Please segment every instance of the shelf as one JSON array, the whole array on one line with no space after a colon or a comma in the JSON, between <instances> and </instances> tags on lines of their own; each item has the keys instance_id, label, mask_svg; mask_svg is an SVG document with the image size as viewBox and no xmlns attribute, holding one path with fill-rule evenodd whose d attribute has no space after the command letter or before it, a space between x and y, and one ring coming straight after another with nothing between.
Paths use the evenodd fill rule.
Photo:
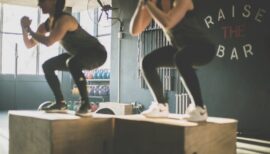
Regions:
<instances>
[{"instance_id":1,"label":"shelf","mask_svg":"<svg viewBox=\"0 0 270 154\"><path fill-rule=\"evenodd\" d=\"M91 96L91 95L87 97L92 98L104 98L109 97L109 95L103 96Z\"/></svg>"},{"instance_id":2,"label":"shelf","mask_svg":"<svg viewBox=\"0 0 270 154\"><path fill-rule=\"evenodd\" d=\"M109 96L87 96L89 97L89 101L92 102L98 103L101 102L108 102L109 100Z\"/></svg>"},{"instance_id":3,"label":"shelf","mask_svg":"<svg viewBox=\"0 0 270 154\"><path fill-rule=\"evenodd\" d=\"M109 82L111 80L109 79L87 79L88 82Z\"/></svg>"}]
</instances>

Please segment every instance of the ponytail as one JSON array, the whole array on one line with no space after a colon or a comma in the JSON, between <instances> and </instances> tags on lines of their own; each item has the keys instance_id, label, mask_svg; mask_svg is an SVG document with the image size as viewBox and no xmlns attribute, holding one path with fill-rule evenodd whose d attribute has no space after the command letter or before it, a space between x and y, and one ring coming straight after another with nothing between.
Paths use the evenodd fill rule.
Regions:
<instances>
[{"instance_id":1,"label":"ponytail","mask_svg":"<svg viewBox=\"0 0 270 154\"><path fill-rule=\"evenodd\" d=\"M65 5L65 0L56 0L55 11L54 16L54 20L52 26L53 28L54 26L56 21L63 13L63 12Z\"/></svg>"}]
</instances>

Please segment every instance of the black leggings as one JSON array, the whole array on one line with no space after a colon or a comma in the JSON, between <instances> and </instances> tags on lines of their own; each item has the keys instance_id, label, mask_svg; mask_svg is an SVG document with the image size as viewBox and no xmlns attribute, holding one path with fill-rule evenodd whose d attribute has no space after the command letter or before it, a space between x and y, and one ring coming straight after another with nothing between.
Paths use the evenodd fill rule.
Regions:
<instances>
[{"instance_id":1,"label":"black leggings","mask_svg":"<svg viewBox=\"0 0 270 154\"><path fill-rule=\"evenodd\" d=\"M67 53L62 54L52 58L48 60L42 65L45 75L45 77L48 83L54 94L57 103L61 103L64 99L63 94L62 94L59 81L55 73L55 70L70 71L74 81L78 88L81 98L81 100L87 103L89 102L86 83L86 79L82 71L84 69L92 70L102 65L106 60L107 56L106 52L102 52L102 53L95 54L85 53L79 53L75 55L71 55Z\"/></svg>"},{"instance_id":2,"label":"black leggings","mask_svg":"<svg viewBox=\"0 0 270 154\"><path fill-rule=\"evenodd\" d=\"M188 93L190 94L193 101L197 106L203 106L203 103L199 83L195 70L192 66L198 66L206 64L212 60L215 54L215 50L214 45L208 43L200 42L198 43L193 43L184 47L180 51L172 46L168 46L157 49L153 51L144 57L141 64L144 78L150 90L150 91L154 98L154 101L161 103L165 103L166 101L163 95L162 84L157 72L156 68L161 67L172 67L176 66L176 67L180 74L184 82L183 82Z\"/></svg>"}]
</instances>

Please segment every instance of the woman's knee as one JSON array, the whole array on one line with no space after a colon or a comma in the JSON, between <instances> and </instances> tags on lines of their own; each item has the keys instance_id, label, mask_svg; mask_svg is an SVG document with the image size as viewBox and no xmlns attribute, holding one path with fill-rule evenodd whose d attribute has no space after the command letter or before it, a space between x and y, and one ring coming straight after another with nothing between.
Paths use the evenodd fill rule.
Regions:
<instances>
[{"instance_id":1,"label":"woman's knee","mask_svg":"<svg viewBox=\"0 0 270 154\"><path fill-rule=\"evenodd\" d=\"M144 72L144 70L155 69L155 66L153 62L154 62L153 58L152 60L150 56L147 55L142 59L141 64L141 68Z\"/></svg>"},{"instance_id":2,"label":"woman's knee","mask_svg":"<svg viewBox=\"0 0 270 154\"><path fill-rule=\"evenodd\" d=\"M45 74L51 73L55 71L54 70L52 66L52 65L49 60L47 61L45 61L42 65L43 70Z\"/></svg>"}]
</instances>

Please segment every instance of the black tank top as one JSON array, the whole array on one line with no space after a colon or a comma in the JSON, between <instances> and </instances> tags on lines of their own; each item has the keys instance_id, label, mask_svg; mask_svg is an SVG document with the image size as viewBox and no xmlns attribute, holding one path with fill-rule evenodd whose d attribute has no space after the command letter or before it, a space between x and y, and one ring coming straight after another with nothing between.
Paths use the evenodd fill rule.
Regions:
<instances>
[{"instance_id":1,"label":"black tank top","mask_svg":"<svg viewBox=\"0 0 270 154\"><path fill-rule=\"evenodd\" d=\"M73 55L74 55L80 52L106 52L105 49L101 43L94 37L87 32L78 24L78 28L74 31L70 31L66 33L62 40L61 39L60 43L67 51L69 53ZM51 31L49 27L49 21L47 18L47 20L45 23L46 30L49 32ZM63 13L62 15L71 15L67 13Z\"/></svg>"},{"instance_id":2,"label":"black tank top","mask_svg":"<svg viewBox=\"0 0 270 154\"><path fill-rule=\"evenodd\" d=\"M185 16L176 26L169 30L164 31L165 34L167 38L171 43L171 44L180 49L189 44L191 44L198 41L205 41L209 42L210 40L207 36L206 29L205 29L203 24L203 20L199 18L197 10L199 3L199 1L203 1L201 0L192 0L194 5L194 9L190 11L187 12ZM157 0L157 6L161 8L161 0ZM171 8L173 5L174 0L170 0L171 2Z\"/></svg>"}]
</instances>

